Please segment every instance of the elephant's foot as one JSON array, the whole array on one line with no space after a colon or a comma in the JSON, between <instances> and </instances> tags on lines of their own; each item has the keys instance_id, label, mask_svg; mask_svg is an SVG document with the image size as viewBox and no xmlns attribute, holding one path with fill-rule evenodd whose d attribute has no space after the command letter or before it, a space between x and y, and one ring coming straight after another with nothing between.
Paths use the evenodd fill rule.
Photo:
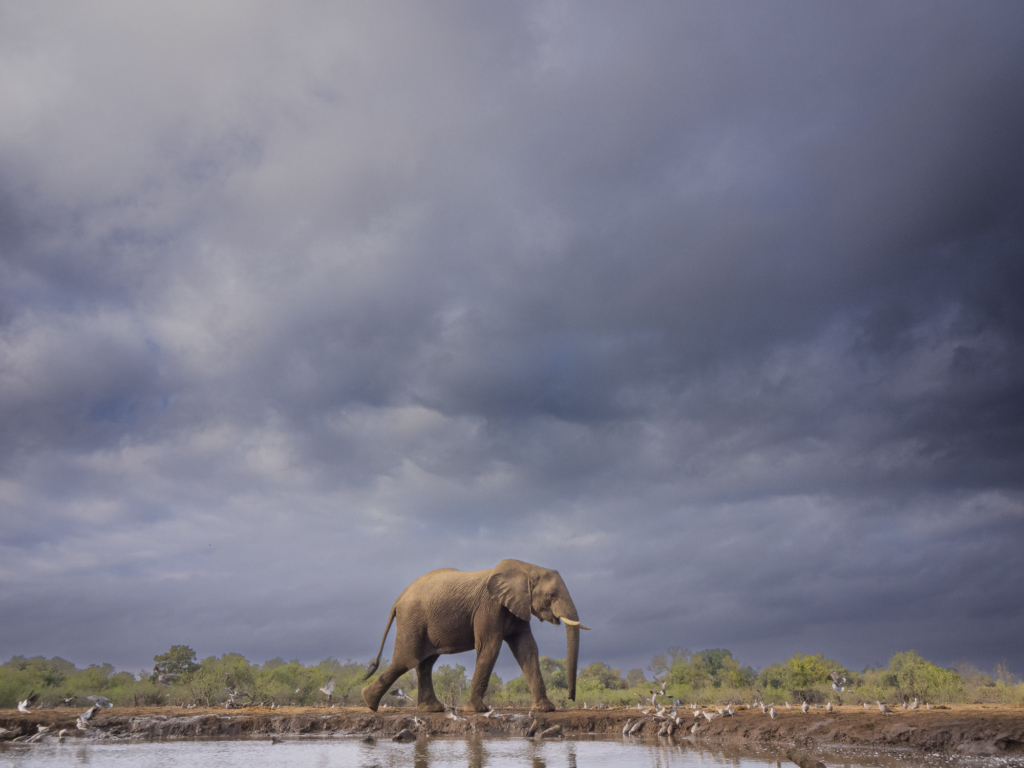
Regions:
<instances>
[{"instance_id":1,"label":"elephant's foot","mask_svg":"<svg viewBox=\"0 0 1024 768\"><path fill-rule=\"evenodd\" d=\"M484 704L482 698L477 698L471 697L468 707L470 709L477 712L487 712L490 708Z\"/></svg>"},{"instance_id":2,"label":"elephant's foot","mask_svg":"<svg viewBox=\"0 0 1024 768\"><path fill-rule=\"evenodd\" d=\"M545 698L539 701L535 701L532 707L532 711L548 712L553 711L557 708L549 699Z\"/></svg>"},{"instance_id":3,"label":"elephant's foot","mask_svg":"<svg viewBox=\"0 0 1024 768\"><path fill-rule=\"evenodd\" d=\"M434 701L426 702L422 702L418 704L418 710L424 712L441 712L445 711L445 706L439 701L435 699Z\"/></svg>"},{"instance_id":4,"label":"elephant's foot","mask_svg":"<svg viewBox=\"0 0 1024 768\"><path fill-rule=\"evenodd\" d=\"M370 689L374 686L372 684L361 689L361 695L366 705L373 711L377 711L379 703L379 696L375 698Z\"/></svg>"}]
</instances>

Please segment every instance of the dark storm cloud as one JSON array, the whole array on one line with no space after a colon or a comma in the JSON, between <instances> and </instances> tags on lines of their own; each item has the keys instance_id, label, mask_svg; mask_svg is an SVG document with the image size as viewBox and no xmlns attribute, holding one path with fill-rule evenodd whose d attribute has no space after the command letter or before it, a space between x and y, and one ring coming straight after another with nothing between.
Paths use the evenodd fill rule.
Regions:
<instances>
[{"instance_id":1,"label":"dark storm cloud","mask_svg":"<svg viewBox=\"0 0 1024 768\"><path fill-rule=\"evenodd\" d=\"M137 667L172 643L189 642L202 654L236 650L253 657L369 657L393 599L409 580L432 567L487 568L508 555L560 568L590 625L582 657L638 666L669 645L728 647L757 666L798 651L823 652L858 667L911 647L940 661L1009 659L1019 669L1024 511L1020 470L1024 456L1024 248L1024 136L1022 12L1009 4L616 6L538 3L505 8L203 5L146 10L119 4L58 13L41 6L3 12L0 180L0 611L0 654L44 653ZM544 651L561 655L562 636L539 632Z\"/></svg>"}]
</instances>

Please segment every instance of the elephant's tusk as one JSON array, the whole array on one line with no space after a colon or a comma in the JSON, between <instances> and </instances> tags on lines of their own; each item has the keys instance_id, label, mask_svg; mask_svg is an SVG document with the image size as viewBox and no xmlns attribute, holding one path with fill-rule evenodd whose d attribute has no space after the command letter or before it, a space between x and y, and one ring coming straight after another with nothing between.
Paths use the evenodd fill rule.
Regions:
<instances>
[{"instance_id":1,"label":"elephant's tusk","mask_svg":"<svg viewBox=\"0 0 1024 768\"><path fill-rule=\"evenodd\" d=\"M590 628L582 625L580 622L569 619L564 617L560 617L562 621L569 625L578 627L582 630L590 630Z\"/></svg>"}]
</instances>

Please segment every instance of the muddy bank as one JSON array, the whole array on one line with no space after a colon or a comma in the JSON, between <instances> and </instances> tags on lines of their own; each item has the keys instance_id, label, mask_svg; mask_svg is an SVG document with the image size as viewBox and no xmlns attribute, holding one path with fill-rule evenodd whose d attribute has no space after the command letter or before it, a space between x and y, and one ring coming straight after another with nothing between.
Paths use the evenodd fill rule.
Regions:
<instances>
[{"instance_id":1,"label":"muddy bank","mask_svg":"<svg viewBox=\"0 0 1024 768\"><path fill-rule=\"evenodd\" d=\"M183 710L167 708L113 708L94 714L92 728L83 732L74 727L80 709L39 710L28 713L0 709L0 739L7 740L36 733L38 725L49 726L52 734L66 727L68 739L90 738L147 740L352 735L381 739L392 738L405 729L417 735L453 736L482 735L526 736L533 729L536 738L547 730L550 738L584 736L588 734L620 736L626 721L644 723L634 738L655 740L664 721L630 708L567 711L530 715L527 709L503 709L501 719L469 714L457 721L440 714L422 714L411 708L397 708L374 713L362 708L327 709L321 708L268 708ZM781 709L775 721L757 710L740 710L734 717L695 720L689 710L680 710L682 724L669 739L679 742L816 749L837 745L881 749L899 748L951 755L1002 756L1024 759L1024 708L966 706L882 715L875 709L847 706L832 714ZM689 732L694 722L699 723L695 733Z\"/></svg>"}]
</instances>

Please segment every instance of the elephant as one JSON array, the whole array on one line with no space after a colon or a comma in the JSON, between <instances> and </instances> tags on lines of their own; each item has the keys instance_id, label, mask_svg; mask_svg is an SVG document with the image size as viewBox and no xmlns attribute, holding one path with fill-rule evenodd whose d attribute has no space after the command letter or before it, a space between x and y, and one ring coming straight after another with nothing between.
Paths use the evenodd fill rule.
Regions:
<instances>
[{"instance_id":1,"label":"elephant","mask_svg":"<svg viewBox=\"0 0 1024 768\"><path fill-rule=\"evenodd\" d=\"M470 708L478 712L486 711L483 698L503 641L508 644L527 681L537 711L553 711L540 670L537 645L530 628L531 613L542 621L566 625L567 645L567 684L570 700L575 698L580 629L584 629L565 583L557 571L507 558L490 570L464 571L449 568L436 570L419 577L403 591L392 606L380 648L364 679L369 679L377 669L392 622L397 620L393 660L379 678L361 690L362 699L375 712L381 699L399 677L410 669L417 669L419 711L438 712L445 710L432 688L432 668L440 655L476 650L477 656L471 687Z\"/></svg>"}]
</instances>

